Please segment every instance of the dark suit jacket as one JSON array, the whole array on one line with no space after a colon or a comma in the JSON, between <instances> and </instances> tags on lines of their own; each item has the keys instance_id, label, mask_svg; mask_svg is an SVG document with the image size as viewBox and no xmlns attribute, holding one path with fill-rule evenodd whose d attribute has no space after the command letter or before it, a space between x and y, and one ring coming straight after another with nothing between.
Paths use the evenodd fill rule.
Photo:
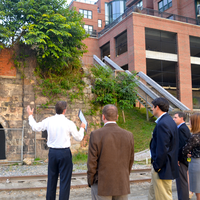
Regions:
<instances>
[{"instance_id":1,"label":"dark suit jacket","mask_svg":"<svg viewBox=\"0 0 200 200\"><path fill-rule=\"evenodd\" d=\"M111 196L126 195L130 193L130 188L129 177L134 159L134 143L133 134L121 128L116 124L110 123L99 129L91 133L90 137L88 155L88 160L87 165L88 169L87 173L88 183L89 186L93 185L93 183L98 182L98 195L103 196Z\"/></svg>"},{"instance_id":2,"label":"dark suit jacket","mask_svg":"<svg viewBox=\"0 0 200 200\"><path fill-rule=\"evenodd\" d=\"M172 180L177 178L178 176L178 150L179 144L178 131L177 126L171 116L167 113L166 114L162 116L156 125L156 126L153 132L153 137L151 141L150 146L151 154L153 162L152 164L154 168L155 171L158 172L160 179L167 179Z\"/></svg>"},{"instance_id":3,"label":"dark suit jacket","mask_svg":"<svg viewBox=\"0 0 200 200\"><path fill-rule=\"evenodd\" d=\"M183 147L184 147L188 140L191 136L190 130L189 129L185 123L183 124L178 128L179 138L179 150L178 159L179 161L187 166L188 166L187 157L187 155L183 155L182 152Z\"/></svg>"}]
</instances>

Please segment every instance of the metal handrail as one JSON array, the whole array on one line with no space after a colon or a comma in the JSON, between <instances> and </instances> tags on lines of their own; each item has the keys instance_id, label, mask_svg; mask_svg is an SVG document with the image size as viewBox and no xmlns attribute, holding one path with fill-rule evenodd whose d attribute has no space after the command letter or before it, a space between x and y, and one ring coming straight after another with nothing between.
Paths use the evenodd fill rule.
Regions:
<instances>
[{"instance_id":1,"label":"metal handrail","mask_svg":"<svg viewBox=\"0 0 200 200\"><path fill-rule=\"evenodd\" d=\"M105 68L107 67L105 63L95 55L93 55L93 59L101 66Z\"/></svg>"},{"instance_id":2,"label":"metal handrail","mask_svg":"<svg viewBox=\"0 0 200 200\"><path fill-rule=\"evenodd\" d=\"M182 103L176 98L163 88L152 79L148 76L142 72L138 72L138 74L137 75L149 84L154 88L161 94L166 98L173 104L178 108L182 110L190 110L189 108Z\"/></svg>"},{"instance_id":3,"label":"metal handrail","mask_svg":"<svg viewBox=\"0 0 200 200\"><path fill-rule=\"evenodd\" d=\"M155 99L159 97L156 93L155 93L148 87L142 82L139 80L137 80L135 81L139 88L145 93L152 99ZM109 58L106 56L105 55L104 59L107 63L117 70L125 71L120 67ZM127 73L131 75L133 74L128 70L125 70L126 74ZM172 111L174 109L170 104L169 109L169 111ZM146 102L150 105L151 105L148 101Z\"/></svg>"}]
</instances>

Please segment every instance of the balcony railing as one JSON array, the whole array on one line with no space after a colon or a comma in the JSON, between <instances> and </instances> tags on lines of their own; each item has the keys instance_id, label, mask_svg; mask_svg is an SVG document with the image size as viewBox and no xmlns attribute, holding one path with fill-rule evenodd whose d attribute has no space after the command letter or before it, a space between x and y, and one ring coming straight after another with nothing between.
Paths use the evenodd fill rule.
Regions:
<instances>
[{"instance_id":1,"label":"balcony railing","mask_svg":"<svg viewBox=\"0 0 200 200\"><path fill-rule=\"evenodd\" d=\"M95 30L91 30L93 31L88 30L88 32L86 29L86 31L90 36L91 37L97 37L97 31Z\"/></svg>"},{"instance_id":2,"label":"balcony railing","mask_svg":"<svg viewBox=\"0 0 200 200\"><path fill-rule=\"evenodd\" d=\"M103 30L98 33L98 37L100 37L119 23L123 20L133 12L137 12L143 14L159 17L171 20L173 20L188 23L196 25L199 25L199 21L196 19L186 17L169 13L165 12L163 12L151 9L138 7L134 5L131 7L126 9L125 12L110 24L106 26L105 27Z\"/></svg>"}]
</instances>

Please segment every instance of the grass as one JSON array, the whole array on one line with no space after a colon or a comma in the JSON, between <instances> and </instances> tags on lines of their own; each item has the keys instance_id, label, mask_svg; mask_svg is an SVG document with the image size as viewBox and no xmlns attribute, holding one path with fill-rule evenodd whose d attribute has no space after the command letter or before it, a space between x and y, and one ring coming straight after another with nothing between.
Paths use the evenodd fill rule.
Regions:
<instances>
[{"instance_id":1,"label":"grass","mask_svg":"<svg viewBox=\"0 0 200 200\"><path fill-rule=\"evenodd\" d=\"M87 158L88 158L87 152L79 152L75 154L72 156L72 162L75 164L82 164L87 162Z\"/></svg>"},{"instance_id":2,"label":"grass","mask_svg":"<svg viewBox=\"0 0 200 200\"><path fill-rule=\"evenodd\" d=\"M119 113L119 118L117 122L117 123L120 127L125 129L133 133L134 139L134 146L135 152L138 152L146 149L149 148L149 145L153 130L155 126L155 118L151 115L153 114L149 113L150 120L148 122L146 119L146 109L144 108L138 109L140 108L134 108L132 109L128 109L124 111L125 115L125 122L123 121L122 112L119 108L119 110L118 115ZM79 164L86 163L87 161L87 152L79 152L73 155L73 163L75 164ZM145 164L145 161L140 161L142 162L138 162L138 164Z\"/></svg>"},{"instance_id":3,"label":"grass","mask_svg":"<svg viewBox=\"0 0 200 200\"><path fill-rule=\"evenodd\" d=\"M149 148L149 145L153 130L155 126L155 119L150 112L149 115L150 117L148 122L146 119L146 109L144 108L138 109L140 108L134 108L132 109L128 109L124 111L125 115L125 122L123 121L122 112L119 108L119 110L118 115L119 113L119 118L117 122L117 123L120 127L125 129L133 133L134 139L134 146L135 152L138 152L146 149Z\"/></svg>"}]
</instances>

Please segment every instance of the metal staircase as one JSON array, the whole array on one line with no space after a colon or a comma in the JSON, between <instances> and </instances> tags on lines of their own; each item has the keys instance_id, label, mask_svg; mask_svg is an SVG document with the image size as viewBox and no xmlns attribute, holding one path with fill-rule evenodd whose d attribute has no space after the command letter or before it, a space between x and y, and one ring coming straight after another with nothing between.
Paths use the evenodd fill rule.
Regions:
<instances>
[{"instance_id":1,"label":"metal staircase","mask_svg":"<svg viewBox=\"0 0 200 200\"><path fill-rule=\"evenodd\" d=\"M137 72L138 79L136 79L136 83L138 86L137 91L135 91L137 94L137 99L145 108L146 106L147 114L147 121L148 119L148 111L152 113L151 106L152 108L152 106L151 102L155 99L159 97L164 97L168 100L170 105L169 108L169 112L173 112L177 110L182 111L189 111L190 109L183 104L177 99L167 91L149 77L145 74L143 72L139 72L138 74ZM115 63L109 58L106 55L103 59L103 61L101 61L98 57L94 55L93 57L94 63L95 66L97 64L104 67L110 67L115 71L125 71ZM129 70L125 70L126 73L131 74L132 74ZM143 83L145 82L146 84Z\"/></svg>"}]
</instances>

